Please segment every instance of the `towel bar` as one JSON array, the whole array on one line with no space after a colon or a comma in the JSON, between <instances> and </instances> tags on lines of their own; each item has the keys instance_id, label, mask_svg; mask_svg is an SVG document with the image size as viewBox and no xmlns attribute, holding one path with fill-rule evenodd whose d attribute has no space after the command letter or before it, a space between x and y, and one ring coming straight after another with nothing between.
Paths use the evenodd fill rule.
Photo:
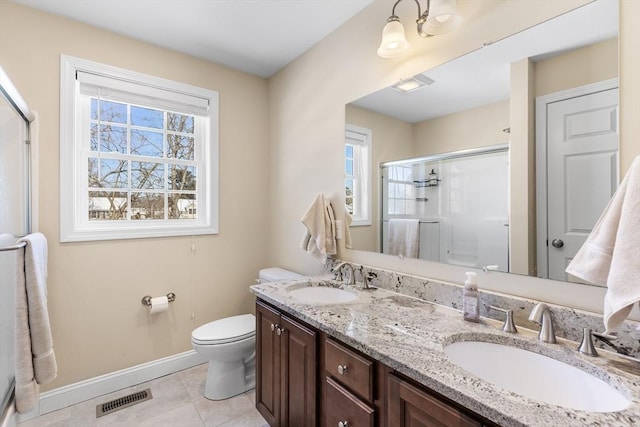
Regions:
<instances>
[{"instance_id":1,"label":"towel bar","mask_svg":"<svg viewBox=\"0 0 640 427\"><path fill-rule=\"evenodd\" d=\"M0 252L17 250L26 246L26 242L21 242L17 244L10 246L0 247Z\"/></svg>"}]
</instances>

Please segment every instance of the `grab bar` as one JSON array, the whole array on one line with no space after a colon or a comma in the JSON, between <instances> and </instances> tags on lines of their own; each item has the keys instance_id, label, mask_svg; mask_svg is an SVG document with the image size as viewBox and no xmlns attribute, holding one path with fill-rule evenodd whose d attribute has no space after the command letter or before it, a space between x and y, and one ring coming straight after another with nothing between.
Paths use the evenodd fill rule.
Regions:
<instances>
[{"instance_id":1,"label":"grab bar","mask_svg":"<svg viewBox=\"0 0 640 427\"><path fill-rule=\"evenodd\" d=\"M20 242L20 243L10 246L0 247L0 252L17 250L26 246L26 242Z\"/></svg>"}]
</instances>

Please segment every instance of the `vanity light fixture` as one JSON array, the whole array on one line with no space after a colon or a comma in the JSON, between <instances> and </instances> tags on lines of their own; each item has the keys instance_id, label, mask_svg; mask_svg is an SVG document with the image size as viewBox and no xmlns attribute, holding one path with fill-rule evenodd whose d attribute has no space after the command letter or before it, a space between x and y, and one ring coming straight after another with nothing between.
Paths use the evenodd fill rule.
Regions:
<instances>
[{"instance_id":1,"label":"vanity light fixture","mask_svg":"<svg viewBox=\"0 0 640 427\"><path fill-rule=\"evenodd\" d=\"M456 0L427 0L427 7L423 14L419 0L414 0L418 8L417 31L421 37L428 37L445 33L450 31L459 26L462 21L462 17L458 12L456 8ZM388 19L383 29L382 40L377 52L380 57L387 58L397 57L405 52L409 46L405 36L404 28L395 12L396 6L403 0L397 0L394 4L392 10L392 14Z\"/></svg>"},{"instance_id":2,"label":"vanity light fixture","mask_svg":"<svg viewBox=\"0 0 640 427\"><path fill-rule=\"evenodd\" d=\"M417 90L434 83L434 80L422 74L418 74L409 78L403 79L390 87L399 92L404 93L408 93Z\"/></svg>"}]
</instances>

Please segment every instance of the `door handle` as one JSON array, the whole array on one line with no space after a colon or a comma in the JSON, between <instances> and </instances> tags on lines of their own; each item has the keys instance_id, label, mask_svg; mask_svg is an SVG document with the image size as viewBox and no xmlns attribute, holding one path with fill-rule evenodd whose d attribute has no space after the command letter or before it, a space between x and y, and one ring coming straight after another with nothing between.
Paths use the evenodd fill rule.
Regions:
<instances>
[{"instance_id":1,"label":"door handle","mask_svg":"<svg viewBox=\"0 0 640 427\"><path fill-rule=\"evenodd\" d=\"M551 243L554 248L562 248L564 245L564 243L562 239L553 239Z\"/></svg>"}]
</instances>

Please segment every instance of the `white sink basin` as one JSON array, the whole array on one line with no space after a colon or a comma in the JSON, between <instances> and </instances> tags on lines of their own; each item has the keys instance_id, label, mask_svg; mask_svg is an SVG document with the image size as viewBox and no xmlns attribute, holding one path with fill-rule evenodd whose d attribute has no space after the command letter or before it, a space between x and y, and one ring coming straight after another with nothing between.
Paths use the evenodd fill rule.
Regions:
<instances>
[{"instance_id":1,"label":"white sink basin","mask_svg":"<svg viewBox=\"0 0 640 427\"><path fill-rule=\"evenodd\" d=\"M475 341L461 341L445 346L444 351L451 361L465 370L482 379L520 395L543 402L572 409L593 412L614 412L623 410L630 405L630 401L622 393L603 381L571 365L536 353L506 345Z\"/></svg>"},{"instance_id":2,"label":"white sink basin","mask_svg":"<svg viewBox=\"0 0 640 427\"><path fill-rule=\"evenodd\" d=\"M288 294L299 302L307 304L337 304L349 302L357 299L357 292L326 286L307 286L290 290Z\"/></svg>"}]
</instances>

